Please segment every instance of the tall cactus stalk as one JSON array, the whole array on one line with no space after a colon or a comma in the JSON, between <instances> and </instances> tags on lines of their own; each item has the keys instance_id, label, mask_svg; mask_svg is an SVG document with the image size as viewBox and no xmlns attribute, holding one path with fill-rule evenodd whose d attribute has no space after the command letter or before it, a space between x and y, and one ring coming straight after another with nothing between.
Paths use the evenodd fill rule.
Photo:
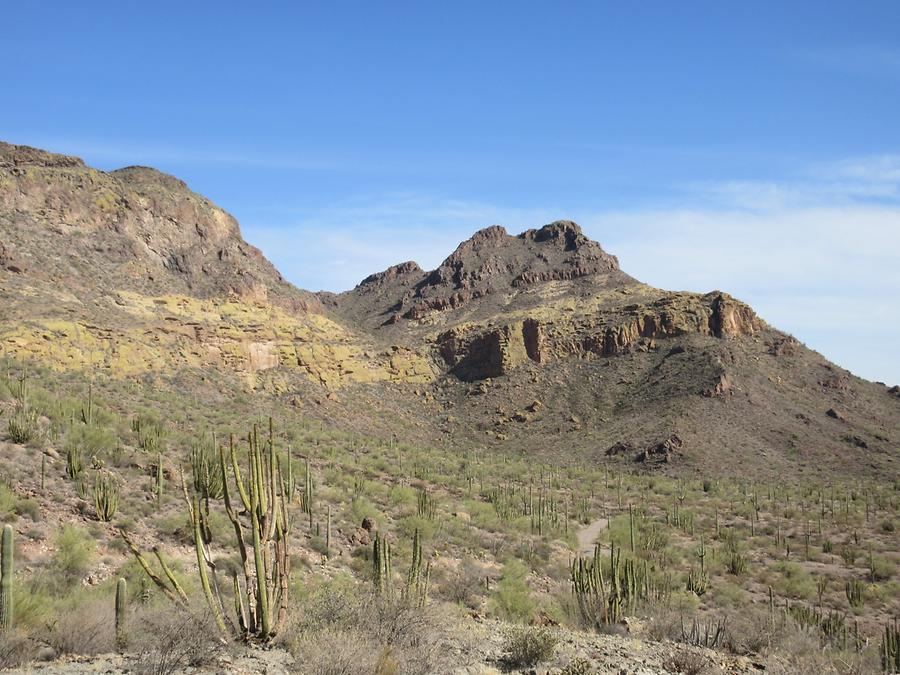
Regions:
<instances>
[{"instance_id":1,"label":"tall cactus stalk","mask_svg":"<svg viewBox=\"0 0 900 675\"><path fill-rule=\"evenodd\" d=\"M629 524L630 542L630 546L632 554L636 551L635 541L635 522L633 505L629 504Z\"/></svg>"},{"instance_id":2,"label":"tall cactus stalk","mask_svg":"<svg viewBox=\"0 0 900 675\"><path fill-rule=\"evenodd\" d=\"M0 630L7 631L12 627L13 623L13 528L8 524L3 527L2 540L2 546L0 546L0 584Z\"/></svg>"},{"instance_id":3,"label":"tall cactus stalk","mask_svg":"<svg viewBox=\"0 0 900 675\"><path fill-rule=\"evenodd\" d=\"M123 650L127 642L127 636L125 628L126 610L126 591L127 587L125 578L120 578L117 583L116 587L115 602L115 637L117 646L119 650Z\"/></svg>"},{"instance_id":4,"label":"tall cactus stalk","mask_svg":"<svg viewBox=\"0 0 900 675\"><path fill-rule=\"evenodd\" d=\"M162 453L158 452L156 472L155 492L156 500L156 507L158 511L161 507L163 494L164 476L162 458Z\"/></svg>"},{"instance_id":5,"label":"tall cactus stalk","mask_svg":"<svg viewBox=\"0 0 900 675\"><path fill-rule=\"evenodd\" d=\"M392 560L390 544L383 535L376 534L373 544L373 579L375 592L380 595L390 596L393 592L392 579Z\"/></svg>"},{"instance_id":6,"label":"tall cactus stalk","mask_svg":"<svg viewBox=\"0 0 900 675\"><path fill-rule=\"evenodd\" d=\"M325 553L326 557L330 557L331 543L331 505L328 505L326 515L326 525L325 548Z\"/></svg>"},{"instance_id":7,"label":"tall cactus stalk","mask_svg":"<svg viewBox=\"0 0 900 675\"><path fill-rule=\"evenodd\" d=\"M310 522L312 524L313 508L313 502L314 496L312 471L309 458L307 458L305 465L305 484L301 498L302 512L308 514Z\"/></svg>"}]
</instances>

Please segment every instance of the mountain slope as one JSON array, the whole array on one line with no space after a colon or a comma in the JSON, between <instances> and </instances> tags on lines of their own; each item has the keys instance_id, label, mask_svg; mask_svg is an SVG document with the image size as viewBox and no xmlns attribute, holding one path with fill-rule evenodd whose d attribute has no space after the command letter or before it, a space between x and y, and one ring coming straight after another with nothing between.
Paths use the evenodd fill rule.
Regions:
<instances>
[{"instance_id":1,"label":"mountain slope","mask_svg":"<svg viewBox=\"0 0 900 675\"><path fill-rule=\"evenodd\" d=\"M640 283L621 270L616 259L569 221L560 221L513 236L497 225L477 232L431 272L409 261L368 277L348 293L314 295L289 285L259 251L242 240L236 220L171 176L138 166L106 173L87 167L78 159L0 143L0 342L6 352L64 369L94 369L118 378L155 376L162 384L200 379L210 368L235 376L236 384L298 404L315 401L306 412L347 428L463 450L484 448L531 453L542 461L608 461L686 471L764 475L805 472L898 475L900 400L897 390L857 378L761 320L750 307L717 290L706 294L668 292Z\"/></svg>"}]
</instances>

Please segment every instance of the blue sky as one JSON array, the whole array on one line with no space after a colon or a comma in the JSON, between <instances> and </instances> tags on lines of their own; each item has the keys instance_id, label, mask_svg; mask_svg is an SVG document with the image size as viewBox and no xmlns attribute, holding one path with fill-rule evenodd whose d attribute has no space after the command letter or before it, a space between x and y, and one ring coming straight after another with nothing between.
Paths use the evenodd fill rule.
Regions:
<instances>
[{"instance_id":1,"label":"blue sky","mask_svg":"<svg viewBox=\"0 0 900 675\"><path fill-rule=\"evenodd\" d=\"M371 272L410 257L431 268L475 229L498 222L514 233L562 217L576 220L635 276L660 287L704 291L719 287L753 304L764 318L862 376L900 383L900 73L900 2L719 2L466 2L178 3L68 2L8 3L4 8L4 67L0 72L0 138L79 155L102 169L145 163L177 175L237 216L247 239L259 246L292 281L305 288L346 289Z\"/></svg>"}]
</instances>

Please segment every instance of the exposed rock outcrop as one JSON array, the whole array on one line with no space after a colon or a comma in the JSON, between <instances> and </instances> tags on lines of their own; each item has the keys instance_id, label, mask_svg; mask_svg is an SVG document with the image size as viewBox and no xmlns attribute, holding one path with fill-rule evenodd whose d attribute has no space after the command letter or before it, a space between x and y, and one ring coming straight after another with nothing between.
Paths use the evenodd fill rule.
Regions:
<instances>
[{"instance_id":1,"label":"exposed rock outcrop","mask_svg":"<svg viewBox=\"0 0 900 675\"><path fill-rule=\"evenodd\" d=\"M692 334L707 335L722 339L754 334L763 325L749 307L721 293L713 293L703 296L684 294L668 294L644 304L633 304L604 311L571 315L561 314L548 320L529 318L504 325L465 324L440 334L437 338L439 352L452 371L463 380L474 380L500 376L527 360L540 363L569 356L610 356L628 351L645 341L648 346L658 340ZM733 383L724 373L709 394L719 395L729 392Z\"/></svg>"}]
</instances>

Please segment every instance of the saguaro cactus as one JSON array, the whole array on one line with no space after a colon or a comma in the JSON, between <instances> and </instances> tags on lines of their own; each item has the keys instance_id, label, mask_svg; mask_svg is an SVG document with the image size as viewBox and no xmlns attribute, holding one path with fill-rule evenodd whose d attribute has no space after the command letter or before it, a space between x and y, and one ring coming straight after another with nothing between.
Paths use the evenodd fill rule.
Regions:
<instances>
[{"instance_id":1,"label":"saguaro cactus","mask_svg":"<svg viewBox=\"0 0 900 675\"><path fill-rule=\"evenodd\" d=\"M121 650L125 646L127 639L125 628L126 608L126 597L127 583L124 578L120 578L117 583L116 587L115 602L115 635L117 647Z\"/></svg>"},{"instance_id":2,"label":"saguaro cactus","mask_svg":"<svg viewBox=\"0 0 900 675\"><path fill-rule=\"evenodd\" d=\"M2 546L0 546L0 579L0 629L5 630L11 629L13 621L13 528L8 524L3 527L2 540Z\"/></svg>"}]
</instances>

